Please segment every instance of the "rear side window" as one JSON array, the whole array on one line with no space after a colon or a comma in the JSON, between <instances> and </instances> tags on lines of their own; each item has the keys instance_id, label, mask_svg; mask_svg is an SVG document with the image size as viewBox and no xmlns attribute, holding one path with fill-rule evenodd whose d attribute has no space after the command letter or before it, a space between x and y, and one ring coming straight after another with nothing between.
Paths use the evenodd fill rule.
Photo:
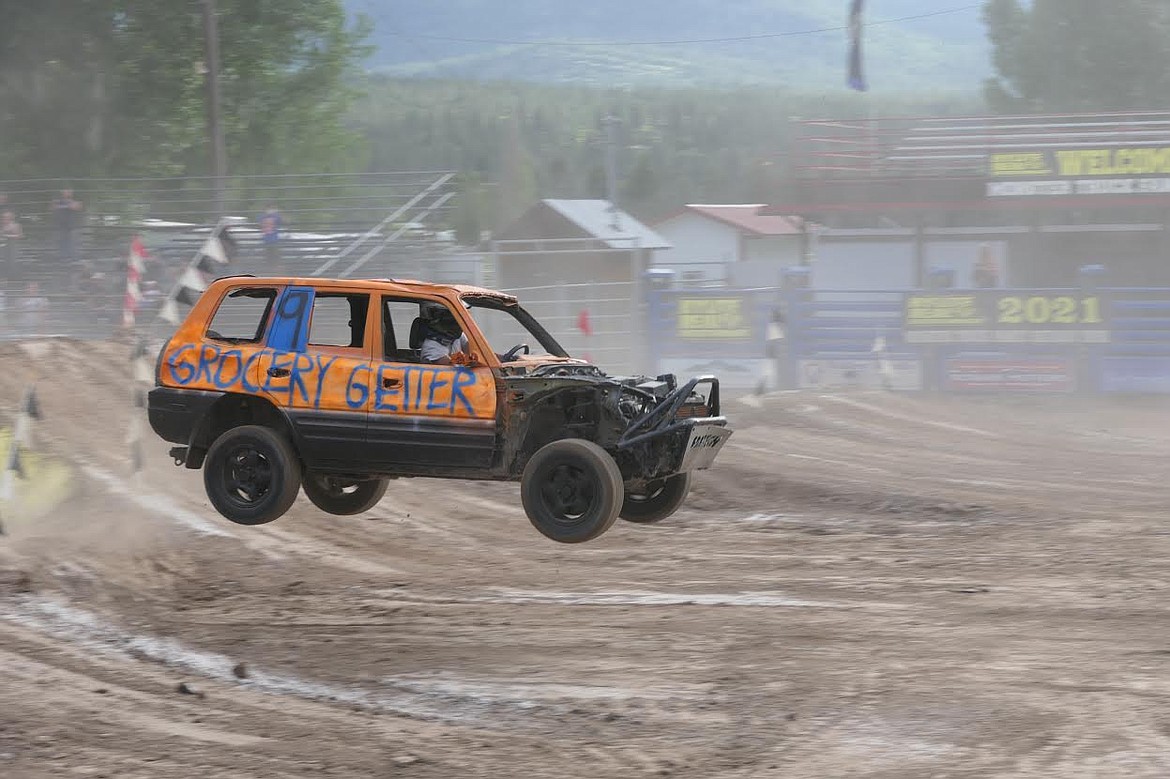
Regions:
<instances>
[{"instance_id":1,"label":"rear side window","mask_svg":"<svg viewBox=\"0 0 1170 779\"><path fill-rule=\"evenodd\" d=\"M365 341L366 323L370 297L363 294L348 294L318 293L314 300L308 342L310 346L327 346L349 348L363 348Z\"/></svg>"},{"instance_id":2,"label":"rear side window","mask_svg":"<svg viewBox=\"0 0 1170 779\"><path fill-rule=\"evenodd\" d=\"M276 295L276 290L272 288L247 288L236 290L228 294L221 302L206 332L207 337L216 340L234 343L256 343L262 339Z\"/></svg>"}]
</instances>

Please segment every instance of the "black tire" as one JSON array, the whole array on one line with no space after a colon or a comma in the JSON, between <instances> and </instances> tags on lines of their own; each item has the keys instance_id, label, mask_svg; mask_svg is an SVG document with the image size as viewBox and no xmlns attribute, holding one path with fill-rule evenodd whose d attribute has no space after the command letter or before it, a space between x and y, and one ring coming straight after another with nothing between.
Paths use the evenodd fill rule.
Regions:
<instances>
[{"instance_id":1,"label":"black tire","mask_svg":"<svg viewBox=\"0 0 1170 779\"><path fill-rule=\"evenodd\" d=\"M612 457L596 444L580 439L565 439L550 443L539 450L529 461L522 475L521 488L522 503L530 521L537 530L554 541L568 544L585 542L597 538L612 526L618 515L624 495L624 487L620 471Z\"/></svg>"},{"instance_id":2,"label":"black tire","mask_svg":"<svg viewBox=\"0 0 1170 779\"><path fill-rule=\"evenodd\" d=\"M321 510L332 515L345 516L360 514L372 509L384 496L388 485L388 479L377 479L358 481L340 479L312 472L307 472L301 485L309 500Z\"/></svg>"},{"instance_id":3,"label":"black tire","mask_svg":"<svg viewBox=\"0 0 1170 779\"><path fill-rule=\"evenodd\" d=\"M300 487L301 467L293 448L285 438L270 428L259 426L240 426L221 434L212 445L207 455L203 470L206 493L217 511L234 523L251 526L268 523L282 516L295 502Z\"/></svg>"},{"instance_id":4,"label":"black tire","mask_svg":"<svg viewBox=\"0 0 1170 779\"><path fill-rule=\"evenodd\" d=\"M622 519L639 524L650 524L662 521L675 513L681 506L689 493L691 477L690 473L682 473L668 478L647 492L641 493L631 491L626 493L620 515Z\"/></svg>"}]
</instances>

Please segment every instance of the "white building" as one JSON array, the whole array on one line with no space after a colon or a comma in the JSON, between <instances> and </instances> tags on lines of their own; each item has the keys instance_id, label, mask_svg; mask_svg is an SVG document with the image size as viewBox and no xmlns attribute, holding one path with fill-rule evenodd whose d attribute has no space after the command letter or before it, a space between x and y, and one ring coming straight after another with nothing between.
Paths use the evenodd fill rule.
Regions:
<instances>
[{"instance_id":1,"label":"white building","mask_svg":"<svg viewBox=\"0 0 1170 779\"><path fill-rule=\"evenodd\" d=\"M694 205L686 206L677 213L655 224L653 229L673 246L656 252L654 266L676 270L678 281L685 283L725 283L742 287L763 287L778 286L783 268L801 265L805 254L806 239L802 218L794 216L766 215L760 213L766 206L757 204L729 205Z\"/></svg>"}]
</instances>

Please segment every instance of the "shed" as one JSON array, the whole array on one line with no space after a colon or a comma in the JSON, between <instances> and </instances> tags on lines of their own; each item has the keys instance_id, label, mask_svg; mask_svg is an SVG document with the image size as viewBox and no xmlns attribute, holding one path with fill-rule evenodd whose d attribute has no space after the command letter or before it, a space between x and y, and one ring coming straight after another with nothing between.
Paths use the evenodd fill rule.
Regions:
<instances>
[{"instance_id":1,"label":"shed","mask_svg":"<svg viewBox=\"0 0 1170 779\"><path fill-rule=\"evenodd\" d=\"M674 245L656 256L656 264L676 270L680 281L701 282L725 281L740 286L772 286L779 283L780 274L784 268L803 264L808 245L804 222L800 217L765 213L765 206L760 204L690 204L655 224L655 230Z\"/></svg>"},{"instance_id":2,"label":"shed","mask_svg":"<svg viewBox=\"0 0 1170 779\"><path fill-rule=\"evenodd\" d=\"M670 247L669 241L607 200L571 200L547 199L540 201L495 236L495 287L516 292L524 304L575 353L581 353L612 369L629 370L640 358L638 350L643 331L641 305L644 298L642 284L645 273L654 265L654 253ZM584 314L590 323L589 334L582 333L577 325Z\"/></svg>"}]
</instances>

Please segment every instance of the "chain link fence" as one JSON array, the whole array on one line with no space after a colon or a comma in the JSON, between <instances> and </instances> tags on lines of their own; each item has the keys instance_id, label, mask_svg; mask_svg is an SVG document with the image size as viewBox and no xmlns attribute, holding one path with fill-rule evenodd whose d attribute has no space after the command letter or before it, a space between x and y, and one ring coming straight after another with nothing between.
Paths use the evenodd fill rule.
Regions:
<instances>
[{"instance_id":1,"label":"chain link fence","mask_svg":"<svg viewBox=\"0 0 1170 779\"><path fill-rule=\"evenodd\" d=\"M142 287L145 298L139 319L149 318L213 229L215 194L210 177L167 178L49 179L0 181L0 337L11 338L36 333L102 338L114 332L121 321L128 255L132 236L140 235L151 253ZM226 213L240 251L228 273L306 275L362 240L379 247L367 269L375 272L395 255L414 257L455 251L453 232L448 229L455 194L453 174L441 170L358 174L235 176L227 182ZM259 219L271 205L280 213L281 231L276 260L262 246ZM78 204L76 209L58 208L67 191ZM392 243L379 245L390 233L396 237Z\"/></svg>"},{"instance_id":2,"label":"chain link fence","mask_svg":"<svg viewBox=\"0 0 1170 779\"><path fill-rule=\"evenodd\" d=\"M637 292L631 282L605 282L514 288L502 290L517 296L523 306L552 334L571 356L587 359L608 371L616 373L629 373L637 370L639 348L643 335L636 327L631 311ZM497 342L492 332L486 334L493 344Z\"/></svg>"},{"instance_id":3,"label":"chain link fence","mask_svg":"<svg viewBox=\"0 0 1170 779\"><path fill-rule=\"evenodd\" d=\"M54 179L0 181L0 220L9 212L10 221L0 221L0 290L22 296L30 283L46 294L83 293L124 271L131 236L142 235L153 253L160 283L168 270L186 264L218 219L214 209L214 191L209 177L62 180ZM225 212L241 248L239 272L307 272L336 255L376 225L396 233L404 250L424 244L453 243L454 235L448 226L454 205L454 175L443 170L389 173L244 176L229 179ZM276 209L281 219L280 267L261 262L260 219L270 206ZM68 191L77 208L59 208ZM426 215L417 223L409 221L418 214ZM393 222L385 222L388 215L401 216Z\"/></svg>"},{"instance_id":4,"label":"chain link fence","mask_svg":"<svg viewBox=\"0 0 1170 779\"><path fill-rule=\"evenodd\" d=\"M538 277L518 286L515 273L503 278L498 272L501 252L515 253L515 247L476 249L458 246L448 226L455 203L453 175L440 171L353 175L261 176L232 178L227 190L230 231L240 251L225 273L309 277L396 278L488 287L507 286L573 356L587 357L614 373L634 371L641 357L640 292L636 283L609 279L592 282L588 266L595 249L569 261L581 267L581 283L553 283ZM0 190L8 199L0 208L17 214L21 236L0 237L0 339L50 335L104 339L117 334L121 326L131 237L141 235L151 255L141 285L143 297L137 316L139 332L162 338L171 326L156 319L163 300L213 229L210 178L1 181ZM51 204L68 188L81 203L71 257L65 255ZM275 259L263 246L257 220L269 204L277 207L284 222ZM625 250L604 249L607 258L625 258ZM488 334L492 342L508 340L510 334Z\"/></svg>"},{"instance_id":5,"label":"chain link fence","mask_svg":"<svg viewBox=\"0 0 1170 779\"><path fill-rule=\"evenodd\" d=\"M224 213L254 219L270 205L276 205L290 227L304 231L366 230L440 178L453 176L448 170L349 174L302 174L240 176L227 179ZM0 210L11 207L29 232L51 231L53 204L67 189L84 205L85 230L95 236L106 230L146 222L167 225L211 224L218 220L211 177L139 178L0 180L0 192L7 196L7 204L0 204Z\"/></svg>"}]
</instances>

